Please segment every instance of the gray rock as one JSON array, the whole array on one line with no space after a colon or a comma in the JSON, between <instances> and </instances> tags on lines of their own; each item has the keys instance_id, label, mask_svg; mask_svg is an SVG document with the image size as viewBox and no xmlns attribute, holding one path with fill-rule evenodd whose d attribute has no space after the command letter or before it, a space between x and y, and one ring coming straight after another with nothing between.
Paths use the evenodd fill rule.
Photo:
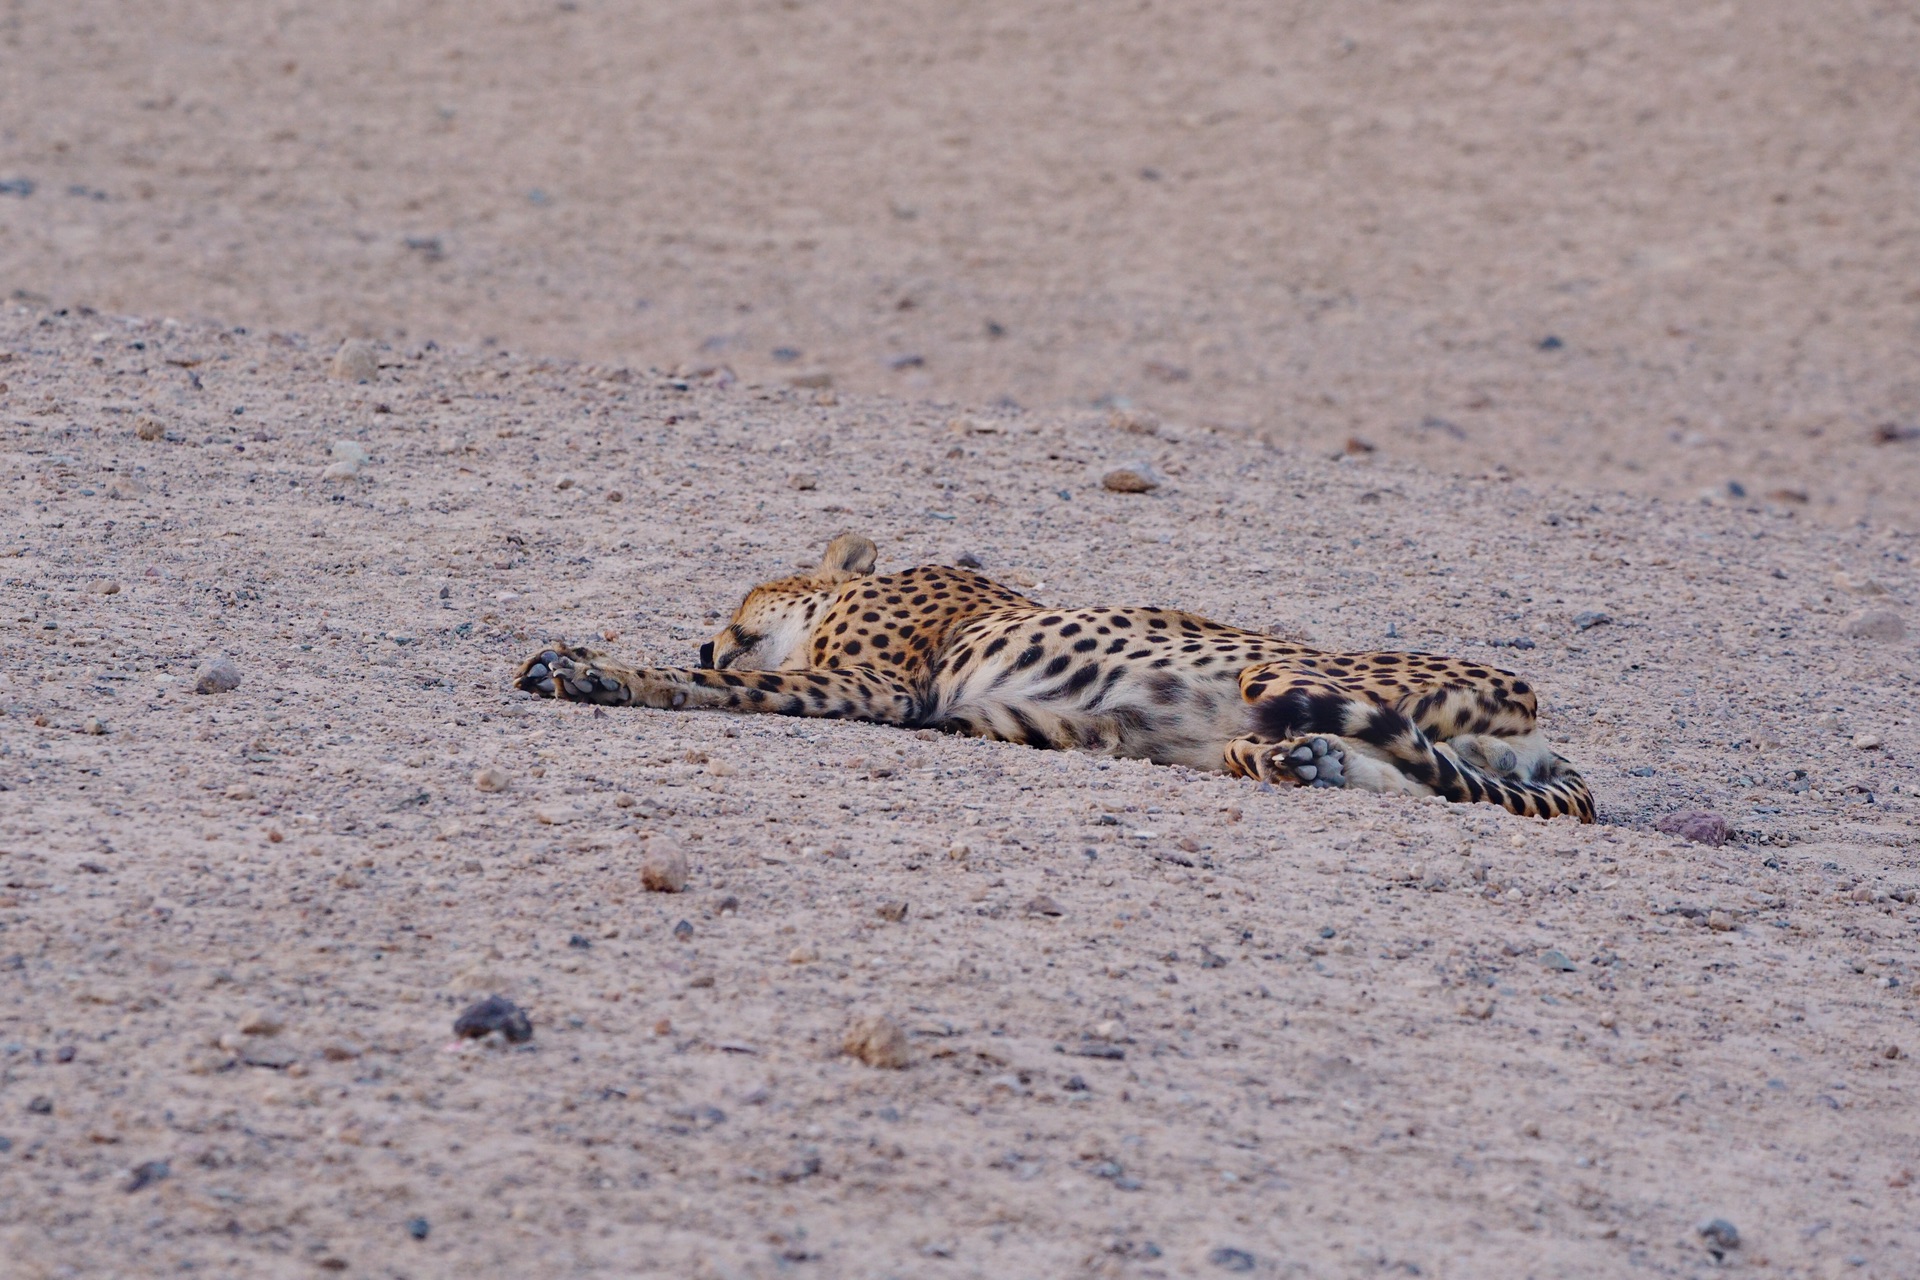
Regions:
<instances>
[{"instance_id":1,"label":"gray rock","mask_svg":"<svg viewBox=\"0 0 1920 1280\"><path fill-rule=\"evenodd\" d=\"M1717 1260L1727 1252L1739 1247L1741 1240L1740 1234L1735 1225L1725 1219L1717 1218L1698 1224L1697 1231Z\"/></svg>"},{"instance_id":2,"label":"gray rock","mask_svg":"<svg viewBox=\"0 0 1920 1280\"><path fill-rule=\"evenodd\" d=\"M470 1006L459 1015L453 1025L455 1035L462 1038L477 1039L498 1031L509 1043L521 1043L532 1038L533 1030L526 1013L517 1006L495 994Z\"/></svg>"},{"instance_id":3,"label":"gray rock","mask_svg":"<svg viewBox=\"0 0 1920 1280\"><path fill-rule=\"evenodd\" d=\"M126 1193L132 1194L164 1180L170 1176L170 1166L166 1160L156 1160L142 1163L131 1170L128 1179L123 1188Z\"/></svg>"},{"instance_id":4,"label":"gray rock","mask_svg":"<svg viewBox=\"0 0 1920 1280\"><path fill-rule=\"evenodd\" d=\"M1236 1273L1244 1273L1253 1271L1257 1264L1253 1255L1243 1250L1229 1247L1217 1247L1208 1254L1207 1259L1210 1264L1223 1270Z\"/></svg>"},{"instance_id":5,"label":"gray rock","mask_svg":"<svg viewBox=\"0 0 1920 1280\"><path fill-rule=\"evenodd\" d=\"M196 673L194 688L197 694L213 694L230 692L238 687L243 679L240 670L230 658L220 657L203 664Z\"/></svg>"}]
</instances>

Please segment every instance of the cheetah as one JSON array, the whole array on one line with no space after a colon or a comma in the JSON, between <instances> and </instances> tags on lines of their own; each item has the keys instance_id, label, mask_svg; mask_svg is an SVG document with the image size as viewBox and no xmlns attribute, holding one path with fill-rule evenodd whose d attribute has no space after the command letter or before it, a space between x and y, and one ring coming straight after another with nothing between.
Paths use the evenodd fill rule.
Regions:
<instances>
[{"instance_id":1,"label":"cheetah","mask_svg":"<svg viewBox=\"0 0 1920 1280\"><path fill-rule=\"evenodd\" d=\"M513 683L538 696L606 705L844 718L1188 766L1279 785L1332 787L1500 804L1517 815L1595 821L1591 791L1570 763L1552 751L1538 728L1536 692L1519 676L1476 663L1417 653L1332 654L1167 608L1051 608L968 569L930 565L877 575L875 543L849 532L833 539L817 569L755 586L689 669L631 666L585 648L553 643L520 665Z\"/></svg>"}]
</instances>

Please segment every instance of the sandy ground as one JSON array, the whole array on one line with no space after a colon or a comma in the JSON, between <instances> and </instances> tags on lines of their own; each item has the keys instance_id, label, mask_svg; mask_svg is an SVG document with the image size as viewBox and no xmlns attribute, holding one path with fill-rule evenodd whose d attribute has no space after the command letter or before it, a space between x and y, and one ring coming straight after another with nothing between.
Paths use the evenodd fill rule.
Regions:
<instances>
[{"instance_id":1,"label":"sandy ground","mask_svg":"<svg viewBox=\"0 0 1920 1280\"><path fill-rule=\"evenodd\" d=\"M830 374L842 388L1042 407L1117 402L1336 450L1350 437L1448 471L1486 468L1691 499L1703 490L1920 528L1920 148L1920 9L1866 0L1537 4L1504 0L1308 4L1253 0L1056 4L822 0L482 0L332 4L214 0L12 0L1 12L0 297L408 341L440 337L622 364L727 363L743 378Z\"/></svg>"},{"instance_id":2,"label":"sandy ground","mask_svg":"<svg viewBox=\"0 0 1920 1280\"><path fill-rule=\"evenodd\" d=\"M367 385L327 377L332 346L285 334L13 308L2 319L5 652L0 699L0 1221L10 1274L894 1276L1696 1276L1719 1270L1696 1226L1723 1217L1742 1235L1724 1265L1776 1276L1910 1276L1920 1249L1915 1189L1917 642L1848 636L1862 609L1914 618L1916 538L1793 515L1437 475L1380 457L1331 459L1193 427L1128 432L1091 415L985 411L449 349L387 348ZM553 634L683 662L749 582L787 570L850 525L872 534L892 567L968 553L1047 601L1167 603L1340 646L1439 649L1521 668L1544 689L1548 730L1595 784L1602 824L1533 823L1487 807L1263 788L1217 776L841 723L569 707L508 692L511 664ZM452 1047L455 1013L491 991L523 1004L537 1032L522 1048ZM909 1030L910 1066L880 1071L837 1053L849 1021L878 1010ZM694 870L680 897L641 890L642 837L678 839ZM1697 806L1725 814L1736 839L1709 849L1651 831L1659 816ZM1107 493L1099 473L1136 459L1167 479L1154 494ZM225 653L244 676L232 693L192 693L197 668ZM372 455L357 478L323 481L341 439ZM512 775L506 792L476 790L483 766Z\"/></svg>"},{"instance_id":3,"label":"sandy ground","mask_svg":"<svg viewBox=\"0 0 1920 1280\"><path fill-rule=\"evenodd\" d=\"M0 1269L11 1275L769 1276L1920 1276L1914 943L1920 922L1920 387L1919 16L1899 4L1138 3L538 2L331 4L10 0L0 15ZM685 662L749 584L816 558L847 527L875 537L887 568L967 554L1044 601L1173 605L1342 647L1436 649L1525 671L1544 691L1548 732L1595 784L1600 825L1532 824L1488 808L1263 788L1192 772L835 723L580 709L511 694L512 666L548 638ZM496 991L525 1006L536 1034L513 1049L453 1041L458 1011ZM838 1052L849 1023L877 1012L906 1029L910 1065L876 1070ZM671 838L692 862L684 895L642 889L642 848ZM1692 808L1724 814L1735 838L1717 849L1658 833L1659 819ZM365 383L327 374L345 336L375 340ZM1098 476L1130 462L1165 480L1152 494L1109 494ZM225 654L243 677L230 693L192 693L198 669ZM371 455L356 476L326 480L340 441ZM1716 1261L1708 1220L1741 1235Z\"/></svg>"}]
</instances>

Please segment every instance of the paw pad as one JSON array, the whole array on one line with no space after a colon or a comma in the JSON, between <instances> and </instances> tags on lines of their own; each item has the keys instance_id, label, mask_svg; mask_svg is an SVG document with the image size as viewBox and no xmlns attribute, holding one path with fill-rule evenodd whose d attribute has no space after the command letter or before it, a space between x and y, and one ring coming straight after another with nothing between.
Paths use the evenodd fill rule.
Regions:
<instances>
[{"instance_id":1,"label":"paw pad","mask_svg":"<svg viewBox=\"0 0 1920 1280\"><path fill-rule=\"evenodd\" d=\"M1342 749L1323 736L1301 741L1285 751L1283 756L1277 761L1303 785L1319 787L1343 787L1346 782L1346 763Z\"/></svg>"}]
</instances>

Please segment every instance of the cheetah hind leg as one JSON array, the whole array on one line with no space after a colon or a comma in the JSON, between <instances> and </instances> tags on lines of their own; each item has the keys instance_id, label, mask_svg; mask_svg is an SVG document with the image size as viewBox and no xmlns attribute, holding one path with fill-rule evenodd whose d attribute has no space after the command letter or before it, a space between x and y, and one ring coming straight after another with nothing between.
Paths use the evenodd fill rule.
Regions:
<instances>
[{"instance_id":1,"label":"cheetah hind leg","mask_svg":"<svg viewBox=\"0 0 1920 1280\"><path fill-rule=\"evenodd\" d=\"M1224 754L1228 773L1274 784L1319 787L1344 787L1387 794L1426 795L1433 793L1367 745L1330 734L1314 734L1292 738L1276 743L1252 737L1237 738L1229 742Z\"/></svg>"}]
</instances>

